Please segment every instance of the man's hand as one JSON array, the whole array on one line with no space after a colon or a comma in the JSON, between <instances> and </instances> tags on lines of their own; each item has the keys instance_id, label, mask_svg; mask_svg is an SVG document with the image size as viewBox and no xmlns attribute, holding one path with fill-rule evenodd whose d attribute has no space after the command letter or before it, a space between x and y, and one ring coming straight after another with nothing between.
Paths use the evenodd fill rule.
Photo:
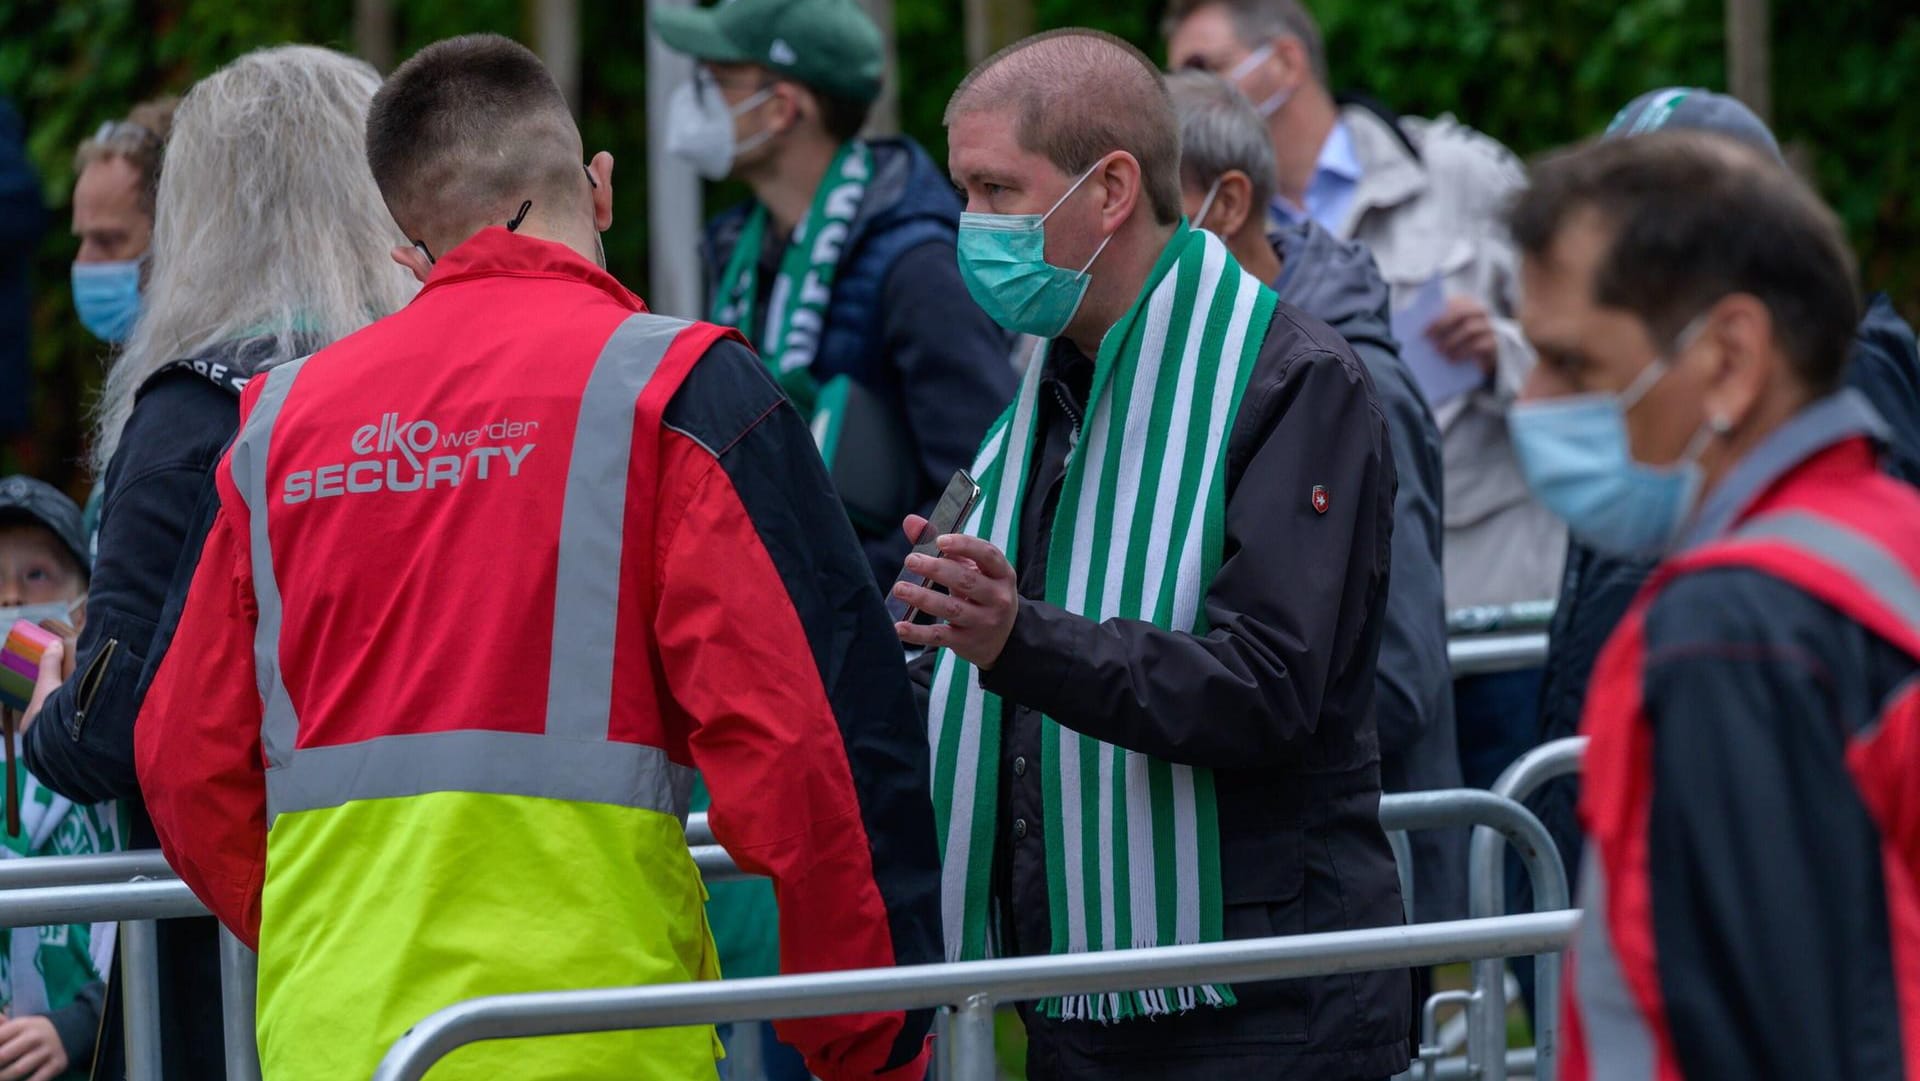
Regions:
<instances>
[{"instance_id":1,"label":"man's hand","mask_svg":"<svg viewBox=\"0 0 1920 1081\"><path fill-rule=\"evenodd\" d=\"M69 1068L69 1058L55 1028L47 1017L36 1015L0 1022L0 1081L51 1081Z\"/></svg>"},{"instance_id":2,"label":"man's hand","mask_svg":"<svg viewBox=\"0 0 1920 1081\"><path fill-rule=\"evenodd\" d=\"M1498 338L1489 312L1480 302L1468 296L1456 295L1449 298L1443 311L1426 330L1426 335L1443 355L1457 362L1475 361L1489 376L1493 373L1498 357Z\"/></svg>"},{"instance_id":3,"label":"man's hand","mask_svg":"<svg viewBox=\"0 0 1920 1081\"><path fill-rule=\"evenodd\" d=\"M926 647L946 647L984 671L990 669L1004 649L1017 615L1019 602L1014 571L1002 551L982 539L958 533L939 537L941 556L909 555L905 568L949 589L947 594L904 582L896 583L892 594L902 602L945 621L928 627L900 621L895 630L903 642ZM926 521L911 515L905 524L908 537L917 538Z\"/></svg>"}]
</instances>

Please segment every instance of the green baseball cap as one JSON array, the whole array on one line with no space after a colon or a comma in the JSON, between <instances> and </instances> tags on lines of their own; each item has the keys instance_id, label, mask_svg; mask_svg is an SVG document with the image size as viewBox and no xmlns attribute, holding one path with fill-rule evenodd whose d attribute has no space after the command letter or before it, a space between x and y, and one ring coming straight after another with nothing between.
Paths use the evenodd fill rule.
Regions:
<instances>
[{"instance_id":1,"label":"green baseball cap","mask_svg":"<svg viewBox=\"0 0 1920 1081\"><path fill-rule=\"evenodd\" d=\"M871 103L880 94L885 52L879 30L854 0L725 0L711 7L655 7L649 12L654 29L666 46L704 62L754 64L834 96Z\"/></svg>"}]
</instances>

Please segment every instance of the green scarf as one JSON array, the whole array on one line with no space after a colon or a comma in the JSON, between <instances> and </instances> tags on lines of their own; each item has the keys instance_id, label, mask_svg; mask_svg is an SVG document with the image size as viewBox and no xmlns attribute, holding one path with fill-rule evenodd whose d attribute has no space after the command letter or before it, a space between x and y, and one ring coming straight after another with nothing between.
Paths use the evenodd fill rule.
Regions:
<instances>
[{"instance_id":1,"label":"green scarf","mask_svg":"<svg viewBox=\"0 0 1920 1081\"><path fill-rule=\"evenodd\" d=\"M1046 600L1090 620L1137 619L1177 632L1206 633L1202 601L1223 556L1226 440L1278 299L1242 269L1216 237L1181 224L1128 314L1106 334L1096 359L1086 429L1069 455L1049 553ZM1075 733L1048 718L1042 721L1040 774L1046 819L1046 874L1055 954L1216 941L1222 938L1219 836L1211 771L1164 762ZM981 688L976 669L949 651L936 661L930 711L935 807L943 849L942 905L949 960L987 957L989 880L996 828L1001 701ZM973 467L983 492L965 527L1014 558L1044 364L1033 363L1014 403L990 431ZM1209 985L1043 1000L1050 1018L1106 1021L1234 1004L1229 986Z\"/></svg>"},{"instance_id":2,"label":"green scarf","mask_svg":"<svg viewBox=\"0 0 1920 1081\"><path fill-rule=\"evenodd\" d=\"M51 1013L72 1003L84 985L104 978L113 952L114 923L58 925L38 928L0 929L0 1008L11 1016ZM116 804L78 805L49 790L23 769L17 770L21 793L21 834L13 837L0 828L0 858L102 854L120 850L127 826ZM34 935L30 943L15 943L20 935ZM27 958L31 958L31 971L24 970Z\"/></svg>"},{"instance_id":3,"label":"green scarf","mask_svg":"<svg viewBox=\"0 0 1920 1081\"><path fill-rule=\"evenodd\" d=\"M817 188L811 208L786 248L769 297L763 337L757 316L758 266L769 218L765 205L756 204L750 212L722 276L709 313L711 322L740 329L755 346L781 386L804 415L811 415L818 387L810 369L819 347L834 279L852 221L862 204L873 166L872 150L857 139L842 146Z\"/></svg>"}]
</instances>

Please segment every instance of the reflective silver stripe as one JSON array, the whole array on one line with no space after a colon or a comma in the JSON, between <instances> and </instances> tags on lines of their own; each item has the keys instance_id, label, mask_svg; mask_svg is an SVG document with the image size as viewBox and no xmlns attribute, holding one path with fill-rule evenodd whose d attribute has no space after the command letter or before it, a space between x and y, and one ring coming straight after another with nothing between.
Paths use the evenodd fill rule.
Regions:
<instances>
[{"instance_id":1,"label":"reflective silver stripe","mask_svg":"<svg viewBox=\"0 0 1920 1081\"><path fill-rule=\"evenodd\" d=\"M308 358L302 357L259 376L265 385L230 449L231 478L249 510L250 559L258 614L254 645L257 684L263 703L262 744L269 768L285 764L297 737L297 718L283 680L278 659L278 645L282 624L282 607L268 534L268 453L273 431L290 389Z\"/></svg>"},{"instance_id":2,"label":"reflective silver stripe","mask_svg":"<svg viewBox=\"0 0 1920 1081\"><path fill-rule=\"evenodd\" d=\"M1588 843L1581 874L1582 914L1575 945L1576 1002L1582 1026L1590 1081L1648 1081L1656 1076L1656 1045L1647 1020L1625 981L1613 945L1607 919L1606 875L1595 844Z\"/></svg>"},{"instance_id":3,"label":"reflective silver stripe","mask_svg":"<svg viewBox=\"0 0 1920 1081\"><path fill-rule=\"evenodd\" d=\"M685 820L695 772L670 761L662 749L632 743L570 740L549 735L471 730L387 736L352 744L301 748L286 765L266 772L269 821L283 813L336 807L352 801L416 796L439 792L463 792L545 798L571 802L601 803L655 811Z\"/></svg>"},{"instance_id":4,"label":"reflective silver stripe","mask_svg":"<svg viewBox=\"0 0 1920 1081\"><path fill-rule=\"evenodd\" d=\"M1737 541L1783 541L1847 572L1893 612L1916 636L1920 636L1920 582L1879 544L1849 528L1806 512L1783 512L1757 517L1737 529L1732 536Z\"/></svg>"},{"instance_id":5,"label":"reflective silver stripe","mask_svg":"<svg viewBox=\"0 0 1920 1081\"><path fill-rule=\"evenodd\" d=\"M624 321L603 347L582 396L566 483L558 545L546 731L551 736L584 740L606 740L609 727L628 471L637 399L675 339L690 323L641 313Z\"/></svg>"}]
</instances>

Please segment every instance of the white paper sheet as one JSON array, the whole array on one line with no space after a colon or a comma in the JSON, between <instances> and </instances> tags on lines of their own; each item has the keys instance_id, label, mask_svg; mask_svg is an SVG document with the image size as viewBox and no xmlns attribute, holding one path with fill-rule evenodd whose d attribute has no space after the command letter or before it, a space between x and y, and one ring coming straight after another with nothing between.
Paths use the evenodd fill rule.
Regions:
<instances>
[{"instance_id":1,"label":"white paper sheet","mask_svg":"<svg viewBox=\"0 0 1920 1081\"><path fill-rule=\"evenodd\" d=\"M1446 296L1441 279L1436 276L1412 291L1392 314L1392 330L1400 345L1400 355L1431 407L1435 409L1479 387L1485 380L1484 370L1472 360L1456 362L1439 353L1427 335L1427 330L1446 308Z\"/></svg>"}]
</instances>

